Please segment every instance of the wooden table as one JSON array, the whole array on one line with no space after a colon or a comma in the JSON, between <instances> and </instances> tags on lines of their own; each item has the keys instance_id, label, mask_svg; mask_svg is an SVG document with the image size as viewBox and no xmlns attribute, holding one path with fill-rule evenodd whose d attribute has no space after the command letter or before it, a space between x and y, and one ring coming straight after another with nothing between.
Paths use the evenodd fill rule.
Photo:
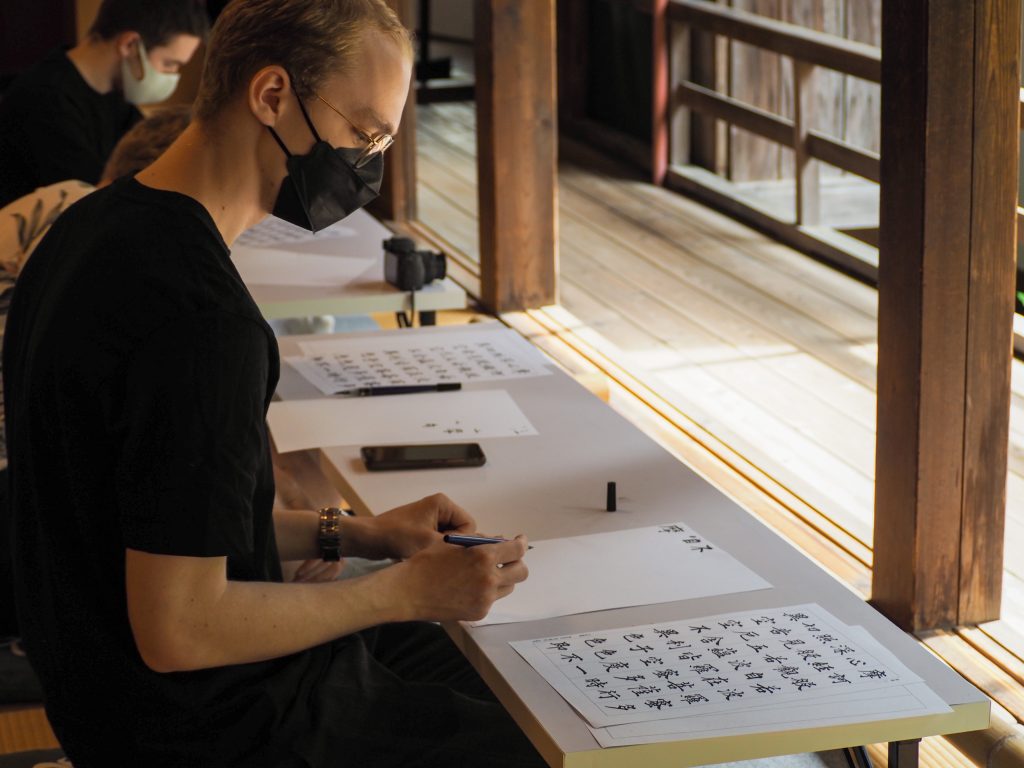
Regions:
<instances>
[{"instance_id":1,"label":"wooden table","mask_svg":"<svg viewBox=\"0 0 1024 768\"><path fill-rule=\"evenodd\" d=\"M367 473L358 455L358 445L320 449L320 465L345 497L360 513L375 514L435 491L443 491L472 513L483 530L526 534L536 540L641 527L684 520L770 582L772 589L518 623L472 628L455 622L445 627L551 766L610 766L681 767L890 741L890 765L914 768L918 753L916 740L926 736L981 729L989 724L989 699L843 585L558 369L550 376L468 385L475 388L506 388L540 434L535 437L480 440L489 461L483 468L379 473ZM574 710L507 644L511 641L683 619L718 613L816 602L847 624L861 625L931 687L954 710L946 714L781 731L602 749ZM277 393L286 400L316 397L319 393L286 364ZM467 328L478 334L482 325L396 331L451 339ZM606 481L616 481L619 494L618 512L604 512ZM297 354L299 336L280 340L282 355ZM514 333L495 322L489 333Z\"/></svg>"}]
</instances>

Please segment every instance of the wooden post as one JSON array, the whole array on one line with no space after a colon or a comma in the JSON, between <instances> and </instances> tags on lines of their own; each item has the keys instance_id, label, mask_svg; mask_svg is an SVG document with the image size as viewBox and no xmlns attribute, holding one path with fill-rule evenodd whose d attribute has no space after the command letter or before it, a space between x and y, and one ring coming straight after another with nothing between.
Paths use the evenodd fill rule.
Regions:
<instances>
[{"instance_id":1,"label":"wooden post","mask_svg":"<svg viewBox=\"0 0 1024 768\"><path fill-rule=\"evenodd\" d=\"M507 312L542 306L556 302L557 246L557 134L555 72L555 0L475 0L479 222L482 302L494 312Z\"/></svg>"},{"instance_id":2,"label":"wooden post","mask_svg":"<svg viewBox=\"0 0 1024 768\"><path fill-rule=\"evenodd\" d=\"M795 159L796 217L797 225L816 225L820 223L820 184L819 165L809 153L807 141L813 122L815 93L814 88L814 66L806 62L793 60L794 143Z\"/></svg>"},{"instance_id":3,"label":"wooden post","mask_svg":"<svg viewBox=\"0 0 1024 768\"><path fill-rule=\"evenodd\" d=\"M380 218L401 223L417 219L416 176L416 82L414 73L410 83L410 91L403 111L401 123L393 145L384 157L384 174L380 196L369 206L369 211ZM410 29L415 28L414 0L388 0L388 4L397 14L403 25Z\"/></svg>"},{"instance_id":4,"label":"wooden post","mask_svg":"<svg viewBox=\"0 0 1024 768\"><path fill-rule=\"evenodd\" d=\"M882 117L878 399L873 603L905 629L921 630L999 618L1010 393L1019 94L1020 0L923 1L883 4Z\"/></svg>"},{"instance_id":5,"label":"wooden post","mask_svg":"<svg viewBox=\"0 0 1024 768\"><path fill-rule=\"evenodd\" d=\"M724 173L724 164L721 159L720 134L718 122L714 117L693 111L691 119L690 138L690 162L716 173ZM723 62L719 54L720 45L716 35L694 29L690 32L690 68L692 82L718 92L720 86L720 66Z\"/></svg>"},{"instance_id":6,"label":"wooden post","mask_svg":"<svg viewBox=\"0 0 1024 768\"><path fill-rule=\"evenodd\" d=\"M667 146L666 171L672 167L698 163L697 157L700 148L695 145L696 138L694 134L698 121L706 120L697 110L685 108L679 95L685 82L693 80L692 43L700 31L682 23L668 23L666 32L668 49L668 65L667 105L665 117L667 132L665 139ZM659 136L656 129L653 136Z\"/></svg>"},{"instance_id":7,"label":"wooden post","mask_svg":"<svg viewBox=\"0 0 1024 768\"><path fill-rule=\"evenodd\" d=\"M670 105L675 101L670 92L670 69L678 63L670 60L670 52L668 43L669 25L667 14L668 0L653 0L651 12L652 38L652 84L651 163L652 183L661 186L664 182L669 163L669 149L670 143L669 126L674 117Z\"/></svg>"}]
</instances>

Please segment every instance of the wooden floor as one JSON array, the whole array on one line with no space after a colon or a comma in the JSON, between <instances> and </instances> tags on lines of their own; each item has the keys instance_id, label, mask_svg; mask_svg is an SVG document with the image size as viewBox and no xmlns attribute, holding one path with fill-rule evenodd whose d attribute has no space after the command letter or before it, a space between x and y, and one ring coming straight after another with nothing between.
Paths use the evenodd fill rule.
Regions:
<instances>
[{"instance_id":1,"label":"wooden floor","mask_svg":"<svg viewBox=\"0 0 1024 768\"><path fill-rule=\"evenodd\" d=\"M645 183L600 156L562 142L560 169L560 303L580 320L590 342L741 455L870 547L872 526L877 356L877 292L690 200ZM420 220L472 259L478 256L475 173L475 117L472 104L447 104L420 108L417 125ZM1003 643L1024 651L1024 365L1014 361L1004 619L987 627Z\"/></svg>"}]
</instances>

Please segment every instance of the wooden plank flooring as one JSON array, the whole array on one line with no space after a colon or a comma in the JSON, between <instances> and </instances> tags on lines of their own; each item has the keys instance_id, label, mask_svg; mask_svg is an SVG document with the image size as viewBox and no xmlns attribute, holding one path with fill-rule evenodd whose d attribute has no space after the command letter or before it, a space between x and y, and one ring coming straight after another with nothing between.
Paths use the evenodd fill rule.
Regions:
<instances>
[{"instance_id":1,"label":"wooden plank flooring","mask_svg":"<svg viewBox=\"0 0 1024 768\"><path fill-rule=\"evenodd\" d=\"M679 195L651 186L594 152L562 143L560 170L560 304L599 335L601 350L693 420L870 547L873 500L877 302L876 291ZM471 104L444 104L420 108L418 118L420 219L472 259L478 255L474 113ZM1024 365L1014 361L1004 619L991 625L991 634L1008 647L1024 651Z\"/></svg>"}]
</instances>

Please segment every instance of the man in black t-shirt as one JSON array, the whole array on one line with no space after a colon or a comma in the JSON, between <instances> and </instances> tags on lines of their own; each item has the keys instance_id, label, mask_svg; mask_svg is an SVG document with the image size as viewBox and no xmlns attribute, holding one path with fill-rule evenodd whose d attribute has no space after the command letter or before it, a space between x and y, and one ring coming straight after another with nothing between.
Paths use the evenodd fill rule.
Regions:
<instances>
[{"instance_id":1,"label":"man in black t-shirt","mask_svg":"<svg viewBox=\"0 0 1024 768\"><path fill-rule=\"evenodd\" d=\"M209 27L204 0L104 0L88 36L74 48L55 50L33 68L15 80L0 102L0 207L43 186L72 179L96 185L107 159L119 139L142 117L135 105L156 103L167 99L177 86L179 71L192 57Z\"/></svg>"},{"instance_id":2,"label":"man in black t-shirt","mask_svg":"<svg viewBox=\"0 0 1024 768\"><path fill-rule=\"evenodd\" d=\"M336 510L276 512L265 414L280 371L276 342L228 257L230 242L269 213L316 231L372 200L380 183L384 153L398 125L409 89L413 52L408 34L382 0L233 0L216 23L192 126L150 167L78 202L59 218L30 259L15 288L3 353L18 611L29 657L42 681L48 718L76 768L117 765L176 766L541 766L543 761L439 628L427 621L478 619L527 576L524 538L465 549L443 543L442 530L474 531L473 517L440 494L370 518L343 517ZM401 560L361 578L323 583L281 583L281 562L340 554Z\"/></svg>"}]
</instances>

